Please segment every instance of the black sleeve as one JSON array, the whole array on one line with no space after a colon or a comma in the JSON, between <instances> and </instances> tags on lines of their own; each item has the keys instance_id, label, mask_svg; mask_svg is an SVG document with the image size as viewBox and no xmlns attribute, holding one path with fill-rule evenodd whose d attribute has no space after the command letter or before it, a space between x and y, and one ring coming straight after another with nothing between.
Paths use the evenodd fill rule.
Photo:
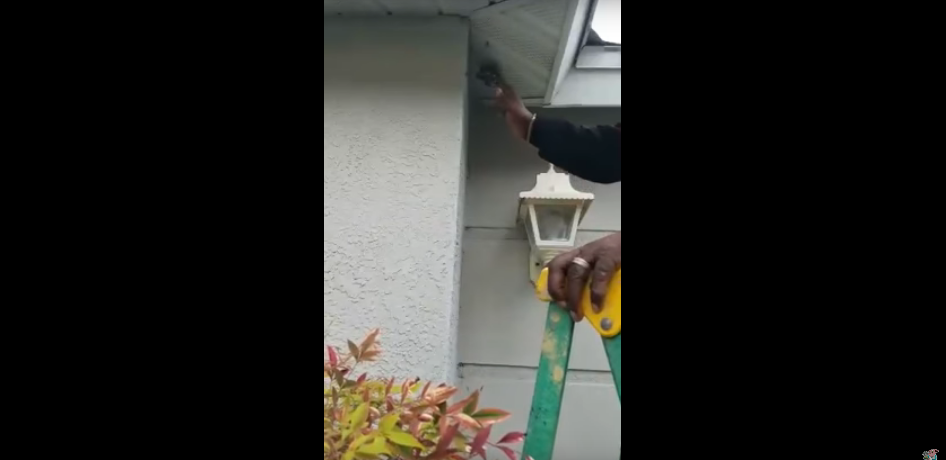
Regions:
<instances>
[{"instance_id":1,"label":"black sleeve","mask_svg":"<svg viewBox=\"0 0 946 460\"><path fill-rule=\"evenodd\" d=\"M621 128L613 126L581 127L562 120L538 117L533 122L530 143L539 149L540 157L572 174L592 182L607 184L621 181Z\"/></svg>"}]
</instances>

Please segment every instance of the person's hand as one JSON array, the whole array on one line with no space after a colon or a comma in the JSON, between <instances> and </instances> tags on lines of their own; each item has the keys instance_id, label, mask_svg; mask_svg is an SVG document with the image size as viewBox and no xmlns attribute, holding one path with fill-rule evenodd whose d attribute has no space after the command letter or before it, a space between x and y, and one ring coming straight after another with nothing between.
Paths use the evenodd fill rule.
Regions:
<instances>
[{"instance_id":1,"label":"person's hand","mask_svg":"<svg viewBox=\"0 0 946 460\"><path fill-rule=\"evenodd\" d=\"M584 319L580 304L583 290L591 278L591 302L595 312L601 311L611 278L621 267L621 233L616 233L559 256L552 260L549 264L548 290L551 297L560 305L569 310L576 323Z\"/></svg>"},{"instance_id":2,"label":"person's hand","mask_svg":"<svg viewBox=\"0 0 946 460\"><path fill-rule=\"evenodd\" d=\"M525 140L528 133L529 124L531 123L533 115L526 107L518 95L513 88L501 82L496 89L495 95L494 104L502 113L508 125L516 137Z\"/></svg>"}]
</instances>

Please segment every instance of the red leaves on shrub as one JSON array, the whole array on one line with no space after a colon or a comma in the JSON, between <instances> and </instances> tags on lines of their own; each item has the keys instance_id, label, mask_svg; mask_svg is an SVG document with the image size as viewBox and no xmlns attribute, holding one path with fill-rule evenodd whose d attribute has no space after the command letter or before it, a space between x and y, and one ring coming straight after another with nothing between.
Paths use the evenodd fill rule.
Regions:
<instances>
[{"instance_id":1,"label":"red leaves on shrub","mask_svg":"<svg viewBox=\"0 0 946 460\"><path fill-rule=\"evenodd\" d=\"M467 460L480 457L486 460L486 448L493 447L503 452L510 460L514 460L515 452L509 447L489 443L491 426L509 418L509 412L494 408L479 409L480 390L450 403L459 390L451 385L423 382L419 379L407 379L397 388L395 378L374 379L364 372L354 380L354 372L364 361L371 361L380 354L377 330L372 330L360 344L348 340L348 353L341 353L340 347L326 346L327 356L324 360L325 381L324 394L324 439L323 448L325 460L346 460L391 458L417 460ZM503 437L500 444L510 444L523 441L522 433L510 433Z\"/></svg>"},{"instance_id":2,"label":"red leaves on shrub","mask_svg":"<svg viewBox=\"0 0 946 460\"><path fill-rule=\"evenodd\" d=\"M487 441L490 434L492 427L487 425L487 427L478 432L471 446L471 455L480 455L485 460L486 456L484 447Z\"/></svg>"},{"instance_id":3,"label":"red leaves on shrub","mask_svg":"<svg viewBox=\"0 0 946 460\"><path fill-rule=\"evenodd\" d=\"M525 438L525 434L520 432L510 432L503 437L497 444L512 444L522 442Z\"/></svg>"},{"instance_id":4,"label":"red leaves on shrub","mask_svg":"<svg viewBox=\"0 0 946 460\"><path fill-rule=\"evenodd\" d=\"M334 348L335 347L329 346L328 345L327 349L329 357L329 363L331 367L334 367L338 365L338 357L337 353Z\"/></svg>"}]
</instances>

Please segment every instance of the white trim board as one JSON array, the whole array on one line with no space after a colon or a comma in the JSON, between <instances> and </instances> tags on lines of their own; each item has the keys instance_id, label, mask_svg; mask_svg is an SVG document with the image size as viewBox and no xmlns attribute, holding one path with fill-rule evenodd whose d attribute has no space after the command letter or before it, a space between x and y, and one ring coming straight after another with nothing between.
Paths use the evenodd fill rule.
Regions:
<instances>
[{"instance_id":1,"label":"white trim board","mask_svg":"<svg viewBox=\"0 0 946 460\"><path fill-rule=\"evenodd\" d=\"M554 62L551 76L547 89L544 102L550 102L558 87L566 76L575 61L575 56L579 49L584 36L584 31L590 12L592 0L571 0L568 5L568 10L566 14L566 20L563 25L563 31L560 37L559 50Z\"/></svg>"},{"instance_id":2,"label":"white trim board","mask_svg":"<svg viewBox=\"0 0 946 460\"><path fill-rule=\"evenodd\" d=\"M553 72L542 107L621 107L621 51L608 47L581 47L582 43L585 38L588 21L591 16L595 2L591 0L571 0L569 4L568 19L564 26L567 33L563 36Z\"/></svg>"},{"instance_id":3,"label":"white trim board","mask_svg":"<svg viewBox=\"0 0 946 460\"><path fill-rule=\"evenodd\" d=\"M579 69L573 68L569 72L547 106L552 107L621 107L622 96L621 83L622 74L620 69Z\"/></svg>"}]
</instances>

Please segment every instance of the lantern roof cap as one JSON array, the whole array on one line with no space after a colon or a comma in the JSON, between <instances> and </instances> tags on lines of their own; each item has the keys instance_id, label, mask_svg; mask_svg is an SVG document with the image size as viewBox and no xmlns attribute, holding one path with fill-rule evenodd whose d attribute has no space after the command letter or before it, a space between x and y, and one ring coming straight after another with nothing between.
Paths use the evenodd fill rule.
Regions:
<instances>
[{"instance_id":1,"label":"lantern roof cap","mask_svg":"<svg viewBox=\"0 0 946 460\"><path fill-rule=\"evenodd\" d=\"M549 171L545 173L541 173L537 175L535 187L530 191L520 193L520 199L570 200L574 200L589 201L594 200L594 194L575 190L571 184L569 174L556 172L554 165L550 165Z\"/></svg>"}]
</instances>

